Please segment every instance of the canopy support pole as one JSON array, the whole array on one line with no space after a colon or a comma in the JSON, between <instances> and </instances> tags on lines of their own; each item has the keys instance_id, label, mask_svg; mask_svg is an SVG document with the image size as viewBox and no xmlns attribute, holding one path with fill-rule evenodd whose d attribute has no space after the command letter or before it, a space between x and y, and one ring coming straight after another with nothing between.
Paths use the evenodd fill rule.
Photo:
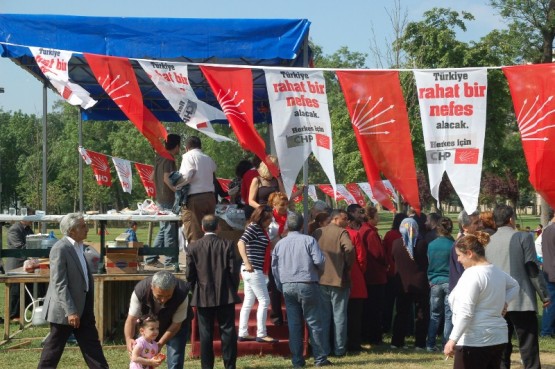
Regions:
<instances>
[{"instance_id":1,"label":"canopy support pole","mask_svg":"<svg viewBox=\"0 0 555 369\"><path fill-rule=\"evenodd\" d=\"M42 209L47 213L47 84L43 82L43 97L42 102L43 114L42 118L43 132L43 138L42 173ZM46 223L41 221L41 233L46 233Z\"/></svg>"},{"instance_id":2,"label":"canopy support pole","mask_svg":"<svg viewBox=\"0 0 555 369\"><path fill-rule=\"evenodd\" d=\"M78 151L79 170L78 174L79 180L79 212L83 212L84 207L83 202L83 159ZM83 143L82 140L82 121L81 108L79 108L78 115L78 147L82 147Z\"/></svg>"},{"instance_id":3,"label":"canopy support pole","mask_svg":"<svg viewBox=\"0 0 555 369\"><path fill-rule=\"evenodd\" d=\"M303 165L303 186L304 184L303 193L303 211L304 223L303 225L305 234L308 234L309 213L308 204L308 156ZM308 36L304 39L303 46L303 67L308 68L309 64L309 51Z\"/></svg>"}]
</instances>

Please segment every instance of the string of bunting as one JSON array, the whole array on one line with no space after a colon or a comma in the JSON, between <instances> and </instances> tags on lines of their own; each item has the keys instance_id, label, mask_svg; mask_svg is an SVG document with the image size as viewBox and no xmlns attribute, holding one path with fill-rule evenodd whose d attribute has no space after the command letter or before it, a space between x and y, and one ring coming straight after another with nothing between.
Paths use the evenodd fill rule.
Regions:
<instances>
[{"instance_id":1,"label":"string of bunting","mask_svg":"<svg viewBox=\"0 0 555 369\"><path fill-rule=\"evenodd\" d=\"M161 156L169 157L161 142L167 135L166 130L145 105L130 60L136 60L186 124L215 139L221 140L214 132L209 121L226 117L242 148L258 155L274 173L277 169L267 160L265 144L254 128L252 68L264 70L272 120L273 137L286 192L290 195L303 162L311 153L320 162L335 195L338 191L333 164L333 143L324 71L334 72L341 86L367 177L375 199L385 207L392 208L393 203L381 179L386 177L407 203L419 212L420 206L407 109L399 78L399 72L412 72L416 81L430 186L432 196L439 201L439 185L446 172L467 213L472 213L477 208L483 159L487 100L487 72L491 69L501 69L508 80L532 185L551 206L555 206L555 172L551 170L555 162L555 146L548 143L555 139L555 125L550 123L555 111L555 85L551 76L555 75L555 64L467 68L423 69L363 69L309 68L220 65L123 58L43 48L29 47L42 71L67 102L87 108L94 104L86 90L78 87L70 80L67 66L74 53L83 55L100 85ZM198 99L188 81L188 65L198 65L222 108L217 109ZM124 173L126 164L119 162ZM28 46L3 43L7 45L24 47Z\"/></svg>"},{"instance_id":2,"label":"string of bunting","mask_svg":"<svg viewBox=\"0 0 555 369\"><path fill-rule=\"evenodd\" d=\"M146 192L146 196L155 197L155 188L153 178L153 166L97 152L79 147L79 152L86 164L91 166L98 185L110 187L112 183L111 167L108 158L111 158L122 187L124 192L131 193L132 187L132 178L131 163L133 163L138 173ZM318 188L326 195L339 201L344 201L348 204L358 203L362 206L366 205L366 200L363 195L363 192L374 205L378 203L369 184L366 182L357 183L337 184L337 193L334 194L331 184L312 184L308 186L308 195L314 201L318 200L316 188ZM397 194L390 181L384 180L384 185L387 190L392 201L396 203L399 201ZM224 190L228 191L232 179L216 178ZM301 195L293 200L299 203L302 199ZM297 191L296 185L293 191Z\"/></svg>"}]
</instances>

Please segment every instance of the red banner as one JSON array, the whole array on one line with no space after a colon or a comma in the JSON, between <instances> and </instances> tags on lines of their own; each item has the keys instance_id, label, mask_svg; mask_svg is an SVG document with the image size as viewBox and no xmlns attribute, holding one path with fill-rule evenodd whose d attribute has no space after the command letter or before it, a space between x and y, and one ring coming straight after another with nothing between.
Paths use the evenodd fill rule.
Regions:
<instances>
[{"instance_id":1,"label":"red banner","mask_svg":"<svg viewBox=\"0 0 555 369\"><path fill-rule=\"evenodd\" d=\"M244 149L252 152L265 162L272 174L277 177L280 174L274 164L265 158L267 157L264 141L255 129L253 119L253 90L252 73L250 69L242 68L227 68L199 66L211 87L234 132L241 147Z\"/></svg>"},{"instance_id":2,"label":"red banner","mask_svg":"<svg viewBox=\"0 0 555 369\"><path fill-rule=\"evenodd\" d=\"M167 152L164 146L164 141L167 136L166 129L143 103L142 96L132 65L127 58L123 58L90 54L85 53L84 55L92 71L100 84L105 91L143 135L146 137L156 152L162 156L171 160L175 160L171 154Z\"/></svg>"},{"instance_id":3,"label":"red banner","mask_svg":"<svg viewBox=\"0 0 555 369\"><path fill-rule=\"evenodd\" d=\"M300 203L302 201L303 197L302 192L300 195L293 198L293 201L296 203ZM300 190L299 189L296 184L293 186L293 190L292 193L295 193Z\"/></svg>"},{"instance_id":4,"label":"red banner","mask_svg":"<svg viewBox=\"0 0 555 369\"><path fill-rule=\"evenodd\" d=\"M330 185L326 184L322 184L317 186L328 196L332 198L334 198L334 194L333 187ZM337 194L336 201L346 200L345 199L342 195L341 196L338 192Z\"/></svg>"},{"instance_id":5,"label":"red banner","mask_svg":"<svg viewBox=\"0 0 555 369\"><path fill-rule=\"evenodd\" d=\"M218 181L220 185L225 192L228 192L229 188L229 184L231 183L231 179L217 178Z\"/></svg>"},{"instance_id":6,"label":"red banner","mask_svg":"<svg viewBox=\"0 0 555 369\"><path fill-rule=\"evenodd\" d=\"M363 207L367 204L361 190L359 186L355 183L348 183L344 185L346 186L345 187L351 194L355 199L360 206Z\"/></svg>"},{"instance_id":7,"label":"red banner","mask_svg":"<svg viewBox=\"0 0 555 369\"><path fill-rule=\"evenodd\" d=\"M90 164L93 170L96 180L99 185L110 187L112 184L111 174L110 167L108 162L108 158L106 155L96 152L90 150L86 150L86 156L82 154L85 161L87 164L90 160Z\"/></svg>"},{"instance_id":8,"label":"red banner","mask_svg":"<svg viewBox=\"0 0 555 369\"><path fill-rule=\"evenodd\" d=\"M153 182L154 176L154 166L140 163L135 163L135 167L139 175L145 189L147 196L152 197L156 197L156 191L154 181Z\"/></svg>"},{"instance_id":9,"label":"red banner","mask_svg":"<svg viewBox=\"0 0 555 369\"><path fill-rule=\"evenodd\" d=\"M343 91L367 176L375 198L382 205L391 210L396 210L381 180L381 173L390 180L393 185L401 194L407 203L419 212L420 206L414 161L406 106L399 81L398 72L394 71L336 71Z\"/></svg>"},{"instance_id":10,"label":"red banner","mask_svg":"<svg viewBox=\"0 0 555 369\"><path fill-rule=\"evenodd\" d=\"M551 207L555 208L555 154L555 100L553 96L555 92L555 68L554 64L536 64L501 68L508 80L524 152L528 166L530 182L538 193L547 201Z\"/></svg>"}]
</instances>

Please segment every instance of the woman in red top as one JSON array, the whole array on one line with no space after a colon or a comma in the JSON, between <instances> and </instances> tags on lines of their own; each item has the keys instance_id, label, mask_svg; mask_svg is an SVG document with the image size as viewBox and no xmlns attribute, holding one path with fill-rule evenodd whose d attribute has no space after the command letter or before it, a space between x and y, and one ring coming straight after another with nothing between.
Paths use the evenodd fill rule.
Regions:
<instances>
[{"instance_id":1,"label":"woman in red top","mask_svg":"<svg viewBox=\"0 0 555 369\"><path fill-rule=\"evenodd\" d=\"M367 221L362 223L359 233L361 234L362 242L367 251L367 266L365 274L365 278L368 295L365 308L364 320L365 336L370 344L375 345L382 344L382 320L383 302L387 280L388 261L386 255L377 227L379 220L379 215L377 209L372 206L368 206L363 210Z\"/></svg>"},{"instance_id":2,"label":"woman in red top","mask_svg":"<svg viewBox=\"0 0 555 369\"><path fill-rule=\"evenodd\" d=\"M366 286L364 275L366 268L366 250L362 244L360 235L358 231L360 224L349 212L349 223L346 228L353 243L356 255L356 261L353 265L351 271L351 287L347 312L348 319L347 336L347 350L351 352L360 352L362 349L361 345L362 339L362 327L361 322L363 318L364 306L365 301L368 296Z\"/></svg>"},{"instance_id":3,"label":"woman in red top","mask_svg":"<svg viewBox=\"0 0 555 369\"><path fill-rule=\"evenodd\" d=\"M270 318L274 324L279 326L284 324L282 310L282 293L277 289L271 268L271 251L277 242L286 235L288 231L286 223L287 219L289 203L288 198L283 192L275 192L269 195L268 202L272 207L273 220L269 228L269 233L272 247L267 249L265 264L265 273L267 268L268 279L269 277L268 287L270 295L271 311Z\"/></svg>"}]
</instances>

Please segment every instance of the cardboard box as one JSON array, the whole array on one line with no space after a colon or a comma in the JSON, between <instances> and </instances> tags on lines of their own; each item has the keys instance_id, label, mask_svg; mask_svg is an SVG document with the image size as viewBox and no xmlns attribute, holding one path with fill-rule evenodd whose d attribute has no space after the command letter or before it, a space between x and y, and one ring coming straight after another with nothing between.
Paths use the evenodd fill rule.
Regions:
<instances>
[{"instance_id":1,"label":"cardboard box","mask_svg":"<svg viewBox=\"0 0 555 369\"><path fill-rule=\"evenodd\" d=\"M107 274L130 274L137 273L138 269L138 249L134 248L106 248L105 265Z\"/></svg>"},{"instance_id":2,"label":"cardboard box","mask_svg":"<svg viewBox=\"0 0 555 369\"><path fill-rule=\"evenodd\" d=\"M139 242L131 241L132 242L128 242L128 247L131 248L139 249L143 247L143 242ZM144 259L142 255L138 255L138 259L136 259L140 262L142 262Z\"/></svg>"}]
</instances>

